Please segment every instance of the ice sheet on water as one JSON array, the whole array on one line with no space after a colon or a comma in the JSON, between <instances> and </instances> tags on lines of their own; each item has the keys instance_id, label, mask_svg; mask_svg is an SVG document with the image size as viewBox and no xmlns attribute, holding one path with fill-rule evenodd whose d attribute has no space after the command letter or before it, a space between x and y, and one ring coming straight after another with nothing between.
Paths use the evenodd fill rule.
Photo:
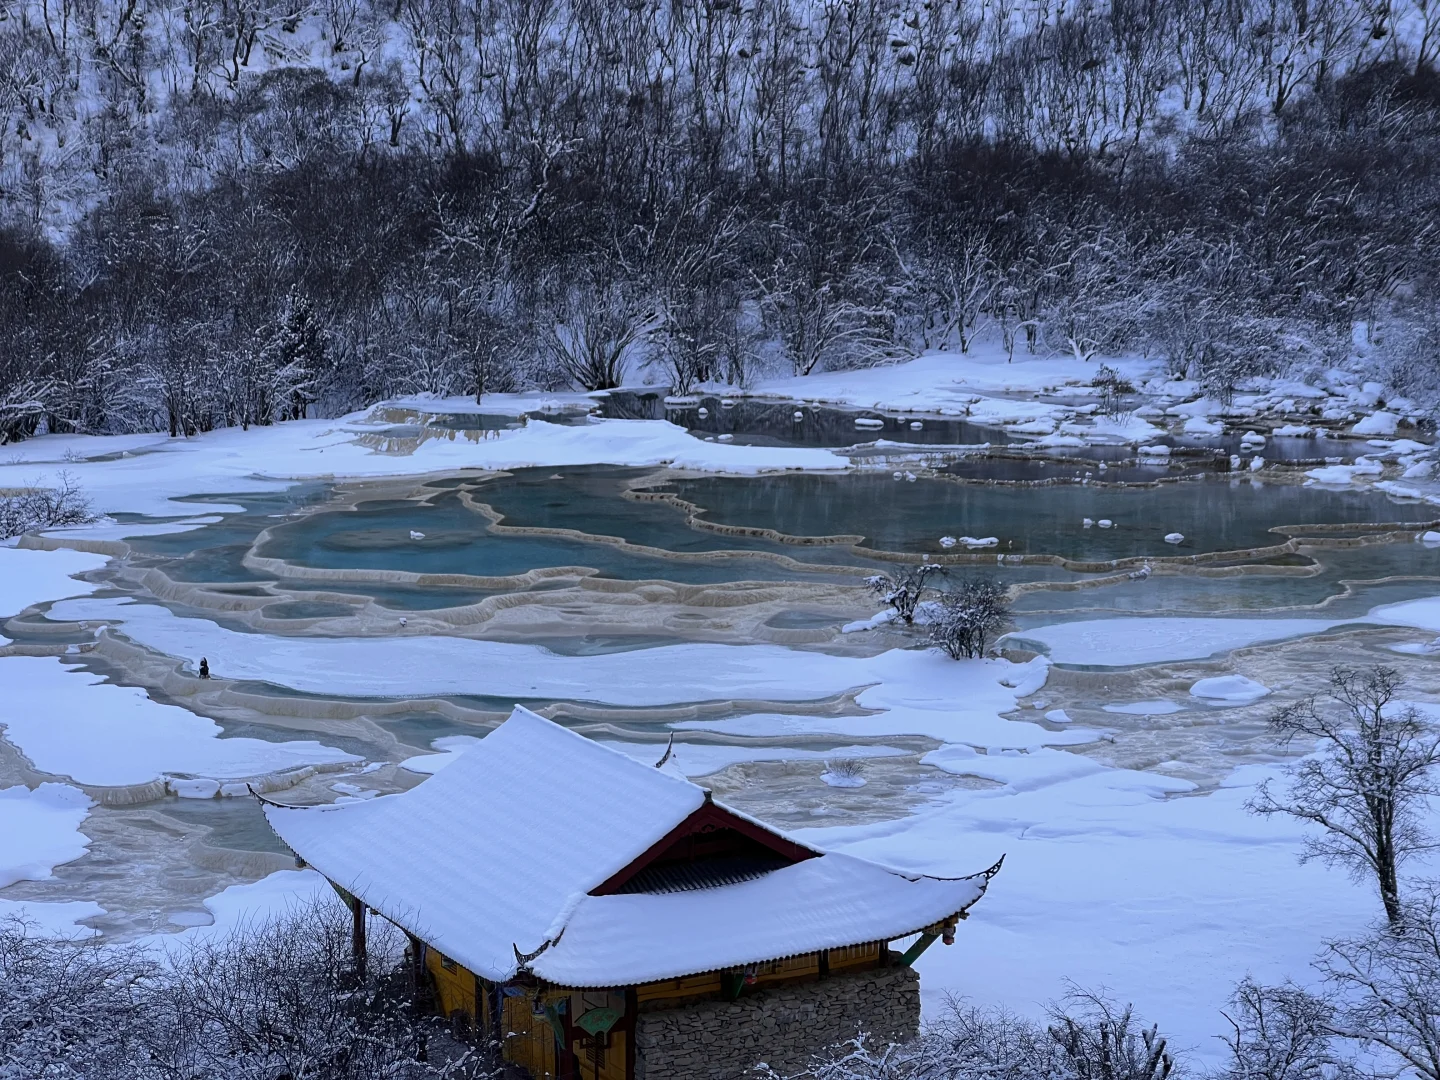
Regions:
<instances>
[{"instance_id":1,"label":"ice sheet on water","mask_svg":"<svg viewBox=\"0 0 1440 1080\"><path fill-rule=\"evenodd\" d=\"M1220 704L1247 704L1271 694L1270 688L1261 683L1241 675L1230 675L1207 678L1199 680L1192 685L1189 692L1194 697Z\"/></svg>"}]
</instances>

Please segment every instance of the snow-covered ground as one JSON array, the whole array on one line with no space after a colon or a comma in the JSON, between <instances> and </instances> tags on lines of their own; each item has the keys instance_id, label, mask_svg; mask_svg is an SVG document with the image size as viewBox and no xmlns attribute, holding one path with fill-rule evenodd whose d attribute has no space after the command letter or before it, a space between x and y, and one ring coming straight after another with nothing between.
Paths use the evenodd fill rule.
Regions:
<instances>
[{"instance_id":1,"label":"snow-covered ground","mask_svg":"<svg viewBox=\"0 0 1440 1080\"><path fill-rule=\"evenodd\" d=\"M1270 769L1237 769L1222 790L1199 798L1173 798L1176 788L1153 774L1095 768L1043 787L952 793L938 807L902 821L802 834L809 840L930 873L982 865L1005 853L1005 866L959 930L953 948L931 947L918 964L927 1007L936 1008L946 992L1035 1014L1064 991L1067 979L1086 988L1106 988L1171 1034L1173 1047L1213 1060L1221 1056L1219 1011L1238 979L1250 974L1263 981L1307 980L1309 962L1327 938L1361 926L1375 917L1376 899L1338 872L1295 860L1302 836L1294 826L1256 818L1244 811L1244 801Z\"/></svg>"},{"instance_id":2,"label":"snow-covered ground","mask_svg":"<svg viewBox=\"0 0 1440 1080\"><path fill-rule=\"evenodd\" d=\"M90 594L97 587L72 576L100 568L109 561L105 556L71 550L45 551L0 547L0 619L17 614L35 604L64 597ZM0 635L0 646L7 644L7 639Z\"/></svg>"},{"instance_id":3,"label":"snow-covered ground","mask_svg":"<svg viewBox=\"0 0 1440 1080\"><path fill-rule=\"evenodd\" d=\"M22 752L37 769L92 786L138 785L166 778L172 793L189 797L211 797L225 786L226 794L247 795L243 779L316 765L357 761L355 756L313 741L271 742L247 737L219 738L220 726L181 707L154 702L143 689L108 684L89 674L64 667L53 658L11 657L0 663L0 722L6 741Z\"/></svg>"},{"instance_id":4,"label":"snow-covered ground","mask_svg":"<svg viewBox=\"0 0 1440 1080\"><path fill-rule=\"evenodd\" d=\"M884 740L921 735L939 744L923 762L972 784L936 789L910 817L807 831L807 839L896 865L939 873L971 873L1006 854L1005 868L949 948L933 947L920 962L928 1004L949 992L1030 1012L1074 983L1109 988L1172 1031L1178 1044L1212 1055L1223 1001L1238 976L1307 978L1307 963L1325 937L1358 929L1377 912L1373 897L1338 873L1297 863L1299 831L1245 813L1244 799L1277 765L1241 766L1215 791L1200 791L1173 761L1141 771L1108 766L1094 750L1113 735L1037 701L1053 663L1103 668L1185 661L1350 626L1385 625L1440 633L1440 597L1383 605L1360 619L1118 617L1054 623L1015 635L1049 654L1026 665L999 660L951 662L935 651L891 649L869 657L763 645L675 644L633 652L567 656L540 647L457 636L290 637L240 632L154 604L91 596L96 587L72 577L106 565L102 555L0 548L0 618L51 600L50 619L99 624L191 673L204 655L217 679L258 680L297 692L342 699L478 695L680 710L698 703L741 702L728 718L678 720L677 767L693 776L760 761L897 755ZM279 490L301 478L379 478L456 470L592 464L661 465L740 474L851 468L849 457L826 450L708 443L667 422L603 420L426 438L397 453L375 444L382 420L374 413L172 440L162 436L46 437L20 444L0 470L0 488L68 472L104 511L181 519L100 525L56 534L71 541L202 528L233 507L176 498ZM1223 405L1133 359L1111 362L1156 402L1146 413L1109 421L1084 404L1097 363L981 350L968 357L928 356L897 367L764 382L751 392L888 412L942 413L1011 427L1060 447L1097 439L1140 442L1167 428L1216 434L1284 416L1355 425L1388 438L1407 420L1407 409L1338 374L1323 390L1272 380ZM94 787L165 782L188 796L219 794L225 781L358 759L321 740L225 737L214 721L45 657L0 656L0 719L8 754L40 773ZM0 889L19 880L44 882L87 853L90 798L68 783L0 790ZM288 871L222 891L179 918L186 935L217 933L325 890L315 873ZM1104 704L1117 726L1194 708L1233 713L1271 688L1234 676L1212 676L1183 689L1131 693ZM99 913L96 903L67 894L60 905L0 899L0 915L20 911L57 933ZM715 737L834 737L829 751L685 743L693 730ZM487 401L478 410L505 414L586 408L586 395L522 395ZM432 772L465 748L464 736L444 736L406 765ZM1389 440L1374 459L1413 470L1429 451ZM1382 474L1361 463L1311 480L1369 483ZM394 406L432 412L476 411L473 403L419 399ZM849 692L860 709L836 717L826 705ZM325 796L365 797L371 790L348 782ZM1032 719L1007 719L1028 702ZM624 747L645 758L651 744Z\"/></svg>"},{"instance_id":5,"label":"snow-covered ground","mask_svg":"<svg viewBox=\"0 0 1440 1080\"><path fill-rule=\"evenodd\" d=\"M44 783L32 789L19 785L0 789L0 889L22 880L41 881L51 878L54 867L83 857L91 841L79 830L93 802L80 790L63 784ZM54 903L13 901L0 897L0 919L21 919L43 931L60 934L89 933L75 926L80 920L103 913L99 905L88 900Z\"/></svg>"},{"instance_id":6,"label":"snow-covered ground","mask_svg":"<svg viewBox=\"0 0 1440 1080\"><path fill-rule=\"evenodd\" d=\"M235 428L213 431L185 440L154 436L138 447L132 436L44 436L21 444L22 460L0 465L0 489L51 482L63 470L90 496L97 511L191 518L198 514L240 510L235 504L171 501L184 495L273 492L301 479L378 478L467 469L505 469L532 466L559 467L587 464L662 466L745 475L788 470L835 471L849 467L849 460L824 449L757 447L705 442L666 422L594 419L572 426L537 423L472 439L464 431L425 440L408 453L386 453L362 441L372 430L363 412L336 420L294 421L248 432ZM58 456L47 444L52 438L62 443L72 459L51 467L36 465ZM94 460L118 452L118 460Z\"/></svg>"},{"instance_id":7,"label":"snow-covered ground","mask_svg":"<svg viewBox=\"0 0 1440 1080\"><path fill-rule=\"evenodd\" d=\"M893 366L760 380L750 392L755 395L887 411L915 412L965 416L974 414L977 405L1009 422L1023 422L1019 417L1056 416L1055 410L998 405L998 400L1042 393L1050 394L1090 386L1101 361L1081 361L1067 355L1033 355L1019 349L1011 362L997 343L977 343L968 354L933 353ZM1156 361L1133 358L1107 361L1124 376L1137 384L1156 373ZM1012 407L1016 408L1013 421L1003 414Z\"/></svg>"},{"instance_id":8,"label":"snow-covered ground","mask_svg":"<svg viewBox=\"0 0 1440 1080\"><path fill-rule=\"evenodd\" d=\"M1093 667L1120 667L1204 658L1258 644L1314 635L1340 627L1370 625L1409 627L1433 633L1440 632L1440 596L1377 606L1358 619L1336 620L1280 618L1120 616L1108 619L1079 620L1038 627L1008 635L1006 640L1016 644L1039 646L1052 662Z\"/></svg>"}]
</instances>

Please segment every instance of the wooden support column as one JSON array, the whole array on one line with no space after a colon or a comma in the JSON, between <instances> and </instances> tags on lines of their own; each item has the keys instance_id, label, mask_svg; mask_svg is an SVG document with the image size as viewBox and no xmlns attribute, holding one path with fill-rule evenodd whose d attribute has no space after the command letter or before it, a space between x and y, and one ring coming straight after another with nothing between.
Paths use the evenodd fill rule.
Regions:
<instances>
[{"instance_id":1,"label":"wooden support column","mask_svg":"<svg viewBox=\"0 0 1440 1080\"><path fill-rule=\"evenodd\" d=\"M910 966L938 939L939 935L934 933L924 932L902 956L898 961L901 966Z\"/></svg>"},{"instance_id":2,"label":"wooden support column","mask_svg":"<svg viewBox=\"0 0 1440 1080\"><path fill-rule=\"evenodd\" d=\"M352 958L357 975L363 978L365 974L367 957L366 934L366 907L358 897L350 896L350 903L352 918Z\"/></svg>"}]
</instances>

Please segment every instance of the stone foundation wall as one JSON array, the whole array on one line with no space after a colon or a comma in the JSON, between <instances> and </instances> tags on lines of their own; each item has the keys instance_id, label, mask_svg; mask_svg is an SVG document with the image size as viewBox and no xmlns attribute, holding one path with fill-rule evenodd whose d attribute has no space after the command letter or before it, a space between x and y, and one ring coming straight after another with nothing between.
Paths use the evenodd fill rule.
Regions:
<instances>
[{"instance_id":1,"label":"stone foundation wall","mask_svg":"<svg viewBox=\"0 0 1440 1080\"><path fill-rule=\"evenodd\" d=\"M636 1080L740 1080L762 1060L783 1075L800 1071L820 1051L864 1031L880 1042L909 1039L917 1032L920 1013L919 976L911 967L896 966L764 990L732 1002L708 1001L681 1008L642 1012L636 1020Z\"/></svg>"}]
</instances>

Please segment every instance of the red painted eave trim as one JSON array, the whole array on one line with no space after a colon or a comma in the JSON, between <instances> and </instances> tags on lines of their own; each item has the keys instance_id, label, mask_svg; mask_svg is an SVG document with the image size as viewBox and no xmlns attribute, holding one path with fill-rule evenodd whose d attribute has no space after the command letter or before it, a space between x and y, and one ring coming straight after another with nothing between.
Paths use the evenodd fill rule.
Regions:
<instances>
[{"instance_id":1,"label":"red painted eave trim","mask_svg":"<svg viewBox=\"0 0 1440 1080\"><path fill-rule=\"evenodd\" d=\"M707 825L731 829L764 846L793 865L823 853L804 846L768 830L714 803L708 802L692 813L668 833L624 868L590 891L589 895L598 896L616 893L632 878L656 860L680 840L697 833Z\"/></svg>"}]
</instances>

